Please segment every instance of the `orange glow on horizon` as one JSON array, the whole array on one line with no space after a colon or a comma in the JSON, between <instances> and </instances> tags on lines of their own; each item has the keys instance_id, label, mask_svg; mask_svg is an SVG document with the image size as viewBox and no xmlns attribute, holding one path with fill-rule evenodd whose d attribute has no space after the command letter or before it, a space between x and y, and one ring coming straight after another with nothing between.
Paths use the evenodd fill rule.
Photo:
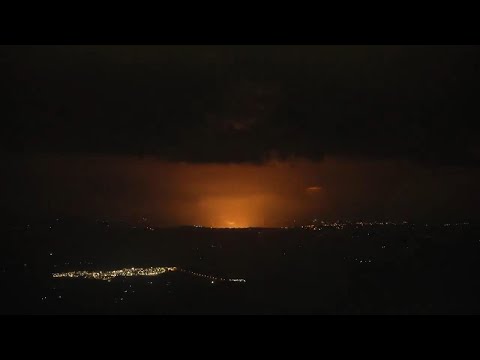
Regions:
<instances>
[{"instance_id":1,"label":"orange glow on horizon","mask_svg":"<svg viewBox=\"0 0 480 360\"><path fill-rule=\"evenodd\" d=\"M293 225L293 220L306 221L321 213L326 206L328 200L324 195L324 188L315 196L306 196L306 190L319 182L319 163L299 159L292 161L273 161L262 164L199 164L166 162L151 158L115 157L44 157L37 168L39 173L48 168L66 168L70 170L58 174L57 178L51 179L49 183L62 188L63 193L73 197L58 200L59 207L63 206L68 212L70 204L75 203L77 212L131 220L147 217L152 225L161 226L198 225L203 227L222 228L276 227ZM95 191L102 189L101 196Z\"/></svg>"},{"instance_id":2,"label":"orange glow on horizon","mask_svg":"<svg viewBox=\"0 0 480 360\"><path fill-rule=\"evenodd\" d=\"M440 182L435 174L407 161L395 161L328 158L318 162L297 159L256 164L216 164L167 162L152 157L44 154L22 160L15 173L19 179L28 178L28 182L19 182L18 196L8 201L6 206L20 213L27 208L40 213L53 216L79 216L89 218L118 220L133 223L148 217L149 225L163 227L190 225L223 228L264 227L281 227L310 222L314 219L338 219L359 218L367 214L374 216L381 214L394 218L404 218L412 215L410 204L417 204L416 214L420 216L430 212L432 205L456 204L453 198L442 191L447 187L462 189L466 181L463 173L448 176ZM472 188L465 187L462 197L470 199Z\"/></svg>"},{"instance_id":3,"label":"orange glow on horizon","mask_svg":"<svg viewBox=\"0 0 480 360\"><path fill-rule=\"evenodd\" d=\"M237 228L260 227L265 226L264 221L264 214L266 207L274 200L264 195L255 195L233 196L229 194L214 196L207 196L199 202L200 213L203 214L205 226L210 226L216 228Z\"/></svg>"}]
</instances>

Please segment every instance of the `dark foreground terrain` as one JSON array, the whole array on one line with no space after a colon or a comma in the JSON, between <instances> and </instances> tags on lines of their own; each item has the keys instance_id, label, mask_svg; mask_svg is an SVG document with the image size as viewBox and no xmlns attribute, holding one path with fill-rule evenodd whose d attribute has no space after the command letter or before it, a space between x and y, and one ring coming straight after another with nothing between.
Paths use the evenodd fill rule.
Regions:
<instances>
[{"instance_id":1,"label":"dark foreground terrain","mask_svg":"<svg viewBox=\"0 0 480 360\"><path fill-rule=\"evenodd\" d=\"M471 224L428 225L423 224L320 226L315 229L215 229L193 228L155 229L145 225L135 226L97 221L92 223L55 219L41 222L10 222L2 227L0 247L0 313L5 314L480 314L480 228ZM214 281L179 271L165 273L158 276L115 278L109 282L100 280L53 278L52 273L82 270L111 270L134 267L164 267L175 267L202 274L232 279L243 279L247 282Z\"/></svg>"}]
</instances>

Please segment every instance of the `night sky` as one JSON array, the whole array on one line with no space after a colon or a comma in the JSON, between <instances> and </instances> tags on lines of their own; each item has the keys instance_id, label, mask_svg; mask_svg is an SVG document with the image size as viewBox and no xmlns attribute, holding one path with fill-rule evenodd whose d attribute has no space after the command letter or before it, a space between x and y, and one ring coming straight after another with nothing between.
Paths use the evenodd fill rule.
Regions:
<instances>
[{"instance_id":1,"label":"night sky","mask_svg":"<svg viewBox=\"0 0 480 360\"><path fill-rule=\"evenodd\" d=\"M1 46L0 51L1 140L2 148L2 210L10 214L34 216L85 216L127 220L147 216L157 225L197 224L217 227L282 226L313 219L406 219L416 221L478 220L480 216L480 144L478 140L480 108L480 47L470 46Z\"/></svg>"}]
</instances>

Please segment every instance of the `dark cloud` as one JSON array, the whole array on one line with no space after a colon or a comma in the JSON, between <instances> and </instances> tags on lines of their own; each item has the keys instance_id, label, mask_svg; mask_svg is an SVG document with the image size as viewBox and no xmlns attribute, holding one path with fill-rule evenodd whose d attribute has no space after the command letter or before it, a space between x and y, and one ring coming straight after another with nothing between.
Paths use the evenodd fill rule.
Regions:
<instances>
[{"instance_id":1,"label":"dark cloud","mask_svg":"<svg viewBox=\"0 0 480 360\"><path fill-rule=\"evenodd\" d=\"M260 162L269 157L304 157L316 160L331 155L367 158L408 159L430 164L479 165L480 152L477 144L480 86L480 52L478 47L468 46L335 46L307 47L283 46L179 46L123 46L115 47L94 46L0 47L2 146L8 151L153 155L166 160L196 162Z\"/></svg>"}]
</instances>

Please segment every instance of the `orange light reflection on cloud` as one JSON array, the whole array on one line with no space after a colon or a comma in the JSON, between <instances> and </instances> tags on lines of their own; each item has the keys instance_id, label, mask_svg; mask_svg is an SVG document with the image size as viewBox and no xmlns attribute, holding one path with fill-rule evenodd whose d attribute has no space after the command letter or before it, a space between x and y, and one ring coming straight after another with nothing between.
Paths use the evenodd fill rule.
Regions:
<instances>
[{"instance_id":1,"label":"orange light reflection on cloud","mask_svg":"<svg viewBox=\"0 0 480 360\"><path fill-rule=\"evenodd\" d=\"M311 186L306 189L307 193L312 194L320 192L322 189L322 187L318 186Z\"/></svg>"}]
</instances>

